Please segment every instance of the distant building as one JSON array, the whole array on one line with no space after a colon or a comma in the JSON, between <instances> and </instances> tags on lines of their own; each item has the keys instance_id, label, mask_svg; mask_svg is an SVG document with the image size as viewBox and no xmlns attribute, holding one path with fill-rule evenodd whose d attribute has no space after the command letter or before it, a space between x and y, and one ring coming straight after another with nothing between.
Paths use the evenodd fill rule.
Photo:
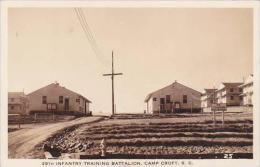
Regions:
<instances>
[{"instance_id":1,"label":"distant building","mask_svg":"<svg viewBox=\"0 0 260 167\"><path fill-rule=\"evenodd\" d=\"M23 115L27 114L28 110L28 104L29 106L28 100L25 94L23 93L25 92L8 92L8 114L21 114Z\"/></svg>"},{"instance_id":2,"label":"distant building","mask_svg":"<svg viewBox=\"0 0 260 167\"><path fill-rule=\"evenodd\" d=\"M86 114L86 115L90 114L89 107L89 103L91 103L91 101L79 94L74 92L59 85L59 83L53 83L49 85L48 85L33 92L27 95L30 103L29 108L29 112L31 113L46 112L52 112L73 113L79 113Z\"/></svg>"},{"instance_id":3,"label":"distant building","mask_svg":"<svg viewBox=\"0 0 260 167\"><path fill-rule=\"evenodd\" d=\"M201 106L202 108L206 108L211 107L213 103L216 103L216 95L215 91L218 89L204 89L203 93L202 91L201 102Z\"/></svg>"},{"instance_id":4,"label":"distant building","mask_svg":"<svg viewBox=\"0 0 260 167\"><path fill-rule=\"evenodd\" d=\"M228 106L238 106L242 104L243 99L240 95L242 92L242 88L238 87L244 83L221 83L221 84L216 92L217 96L217 103L224 103Z\"/></svg>"},{"instance_id":5,"label":"distant building","mask_svg":"<svg viewBox=\"0 0 260 167\"><path fill-rule=\"evenodd\" d=\"M244 84L243 84L238 87L243 89L243 91L240 95L243 99L243 105L250 106L254 105L253 104L253 75L251 75L245 80Z\"/></svg>"},{"instance_id":6,"label":"distant building","mask_svg":"<svg viewBox=\"0 0 260 167\"><path fill-rule=\"evenodd\" d=\"M147 104L147 113L166 113L185 112L196 112L201 111L201 102L200 97L201 99L201 93L193 89L181 84L176 81L170 85L167 86L154 92L149 94L145 99L145 101Z\"/></svg>"}]
</instances>

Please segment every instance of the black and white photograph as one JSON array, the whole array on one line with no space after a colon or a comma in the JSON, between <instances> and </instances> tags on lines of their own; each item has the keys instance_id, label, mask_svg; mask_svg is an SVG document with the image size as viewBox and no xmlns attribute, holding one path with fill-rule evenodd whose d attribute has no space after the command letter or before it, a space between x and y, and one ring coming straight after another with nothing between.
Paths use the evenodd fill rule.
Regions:
<instances>
[{"instance_id":1,"label":"black and white photograph","mask_svg":"<svg viewBox=\"0 0 260 167\"><path fill-rule=\"evenodd\" d=\"M1 76L1 159L4 163L37 160L39 166L180 166L197 166L201 162L216 165L217 161L228 166L242 164L259 165L259 113L259 80L259 56L256 31L259 26L256 15L259 10L259 3L253 1L240 6L234 3L213 6L212 2L208 7L203 1L201 8L194 2L189 5L172 1L169 5L157 3L146 3L142 6L138 2L90 3L81 3L33 4L21 3L2 6L2 31L6 32L2 39L3 43ZM73 164L76 159L78 164Z\"/></svg>"}]
</instances>

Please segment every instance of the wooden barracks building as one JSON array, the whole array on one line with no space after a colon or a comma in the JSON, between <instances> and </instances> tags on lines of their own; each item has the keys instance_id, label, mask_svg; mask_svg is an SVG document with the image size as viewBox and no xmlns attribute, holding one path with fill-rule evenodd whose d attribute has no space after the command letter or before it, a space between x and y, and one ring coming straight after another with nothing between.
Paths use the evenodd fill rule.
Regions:
<instances>
[{"instance_id":1,"label":"wooden barracks building","mask_svg":"<svg viewBox=\"0 0 260 167\"><path fill-rule=\"evenodd\" d=\"M236 82L232 83L228 82L224 82L222 83L221 83L217 91L216 92L216 97L217 103L224 103L228 106L238 106L242 105L243 99L240 95L242 92L243 94L243 89L238 87L244 83Z\"/></svg>"},{"instance_id":2,"label":"wooden barracks building","mask_svg":"<svg viewBox=\"0 0 260 167\"><path fill-rule=\"evenodd\" d=\"M202 91L201 102L201 107L203 108L207 108L212 106L212 104L216 103L216 93L214 93L218 90L213 88L211 89L204 89L203 93Z\"/></svg>"},{"instance_id":3,"label":"wooden barracks building","mask_svg":"<svg viewBox=\"0 0 260 167\"><path fill-rule=\"evenodd\" d=\"M8 113L11 114L21 114L23 115L27 113L28 112L29 102L27 96L23 93L25 92L8 92Z\"/></svg>"},{"instance_id":4,"label":"wooden barracks building","mask_svg":"<svg viewBox=\"0 0 260 167\"><path fill-rule=\"evenodd\" d=\"M38 113L51 112L67 114L83 114L88 115L90 114L89 105L92 102L85 97L62 86L58 85L60 84L56 82L48 85L26 95L25 94L8 92L8 114L29 114ZM26 103L24 102L26 98Z\"/></svg>"},{"instance_id":5,"label":"wooden barracks building","mask_svg":"<svg viewBox=\"0 0 260 167\"><path fill-rule=\"evenodd\" d=\"M200 92L195 90L175 81L175 82L163 88L151 93L145 98L145 102L147 106L147 113L165 113L186 112L196 112L201 111L201 94Z\"/></svg>"},{"instance_id":6,"label":"wooden barracks building","mask_svg":"<svg viewBox=\"0 0 260 167\"><path fill-rule=\"evenodd\" d=\"M85 97L64 87L59 85L60 84L56 82L54 83L53 83L28 94L29 106L29 113L50 111L63 112L68 112L83 113L87 115L89 114L89 103L91 103L92 102Z\"/></svg>"}]
</instances>

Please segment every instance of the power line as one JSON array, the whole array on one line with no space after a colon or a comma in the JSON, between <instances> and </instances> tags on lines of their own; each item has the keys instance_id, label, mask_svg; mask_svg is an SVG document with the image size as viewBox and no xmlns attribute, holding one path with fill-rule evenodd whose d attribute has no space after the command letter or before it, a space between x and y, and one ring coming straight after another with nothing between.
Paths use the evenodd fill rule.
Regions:
<instances>
[{"instance_id":1,"label":"power line","mask_svg":"<svg viewBox=\"0 0 260 167\"><path fill-rule=\"evenodd\" d=\"M97 54L99 55L99 53L97 45L94 38L88 25L85 17L83 12L82 12L79 7L78 9L76 9L78 15L83 29L85 32L89 41L93 48L93 49L96 53Z\"/></svg>"},{"instance_id":2,"label":"power line","mask_svg":"<svg viewBox=\"0 0 260 167\"><path fill-rule=\"evenodd\" d=\"M87 22L86 18L81 8L78 9L80 16L81 14L82 20L83 18L83 23L85 23L85 26L87 31L90 36L90 38L94 44L95 48L96 46L97 52L98 50L99 52L98 47L93 34L91 31L90 27Z\"/></svg>"},{"instance_id":3,"label":"power line","mask_svg":"<svg viewBox=\"0 0 260 167\"><path fill-rule=\"evenodd\" d=\"M101 60L101 61L104 65L108 65L107 64L104 60L104 57L97 44L93 34L91 31L84 14L81 8L74 8L74 10L78 19L83 30L89 42L92 49L99 60Z\"/></svg>"},{"instance_id":4,"label":"power line","mask_svg":"<svg viewBox=\"0 0 260 167\"><path fill-rule=\"evenodd\" d=\"M76 13L82 28L88 40L89 41L92 48L96 55L99 56L97 50L97 49L92 41L94 39L91 39L89 32L87 29L87 28L84 24L83 18L82 17L77 8L75 8L75 11Z\"/></svg>"}]
</instances>

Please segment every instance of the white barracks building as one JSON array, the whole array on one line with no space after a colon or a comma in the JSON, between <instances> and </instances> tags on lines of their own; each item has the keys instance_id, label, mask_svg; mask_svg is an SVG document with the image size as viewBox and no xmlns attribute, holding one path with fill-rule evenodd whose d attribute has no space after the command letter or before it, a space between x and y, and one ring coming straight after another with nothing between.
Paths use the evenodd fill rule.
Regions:
<instances>
[{"instance_id":1,"label":"white barracks building","mask_svg":"<svg viewBox=\"0 0 260 167\"><path fill-rule=\"evenodd\" d=\"M243 100L243 103L242 104L246 106L253 106L253 75L251 75L245 80L244 84L240 85L239 87L243 89L243 91L241 95L240 95Z\"/></svg>"},{"instance_id":2,"label":"white barracks building","mask_svg":"<svg viewBox=\"0 0 260 167\"><path fill-rule=\"evenodd\" d=\"M89 103L91 103L92 102L85 97L79 94L59 85L59 83L53 83L49 85L48 85L33 92L27 95L29 102L29 112L30 114L34 113L43 112L52 112L69 113L67 114L74 113L79 113L87 115L90 113L89 108Z\"/></svg>"},{"instance_id":3,"label":"white barracks building","mask_svg":"<svg viewBox=\"0 0 260 167\"><path fill-rule=\"evenodd\" d=\"M187 112L196 112L201 111L201 93L193 89L181 84L176 81L175 82L167 86L152 93L151 93L145 98L146 106L147 113L168 113Z\"/></svg>"},{"instance_id":4,"label":"white barracks building","mask_svg":"<svg viewBox=\"0 0 260 167\"><path fill-rule=\"evenodd\" d=\"M225 82L221 83L217 91L216 92L217 103L224 103L228 106L239 106L241 105L243 100L241 96L239 95L242 93L243 89L238 86L244 84L239 82L233 83L223 83Z\"/></svg>"}]
</instances>

